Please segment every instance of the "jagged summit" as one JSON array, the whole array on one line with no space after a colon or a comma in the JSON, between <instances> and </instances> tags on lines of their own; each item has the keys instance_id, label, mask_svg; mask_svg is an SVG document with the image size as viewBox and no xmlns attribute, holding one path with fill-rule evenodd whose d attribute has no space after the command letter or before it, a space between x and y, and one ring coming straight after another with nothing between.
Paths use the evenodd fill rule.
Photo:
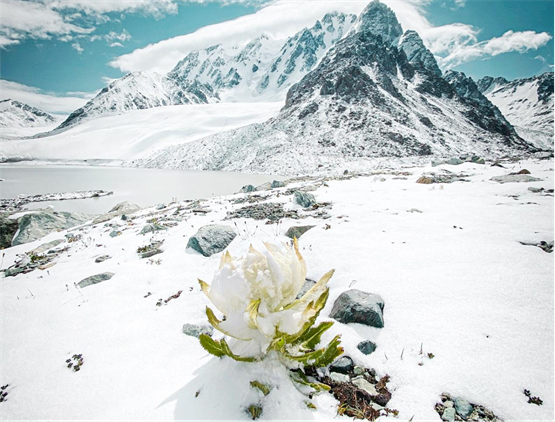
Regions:
<instances>
[{"instance_id":1,"label":"jagged summit","mask_svg":"<svg viewBox=\"0 0 555 422\"><path fill-rule=\"evenodd\" d=\"M392 44L396 44L397 40L402 36L403 30L394 12L386 5L377 0L373 0L361 13L354 24L352 31L357 32L369 31L376 35L380 35L386 43Z\"/></svg>"},{"instance_id":2,"label":"jagged summit","mask_svg":"<svg viewBox=\"0 0 555 422\"><path fill-rule=\"evenodd\" d=\"M431 72L439 77L442 73L432 53L427 49L418 33L413 30L407 30L402 36L399 42L399 48L404 51L409 61L417 71L424 72Z\"/></svg>"},{"instance_id":3,"label":"jagged summit","mask_svg":"<svg viewBox=\"0 0 555 422\"><path fill-rule=\"evenodd\" d=\"M42 110L16 100L8 99L0 100L0 127L37 127L49 125L55 122L56 118Z\"/></svg>"}]
</instances>

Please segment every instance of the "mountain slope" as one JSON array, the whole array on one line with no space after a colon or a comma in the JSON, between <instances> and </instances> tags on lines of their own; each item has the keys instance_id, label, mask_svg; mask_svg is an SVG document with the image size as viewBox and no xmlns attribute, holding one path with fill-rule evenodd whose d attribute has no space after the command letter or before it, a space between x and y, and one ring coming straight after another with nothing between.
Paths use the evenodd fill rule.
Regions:
<instances>
[{"instance_id":1,"label":"mountain slope","mask_svg":"<svg viewBox=\"0 0 555 422\"><path fill-rule=\"evenodd\" d=\"M189 104L200 104L214 102L217 98L210 86L204 85L197 82L191 83L173 80L157 73L133 72L113 82L96 96L81 108L75 111L59 126L57 130L65 129L82 121L104 116L121 114L133 110L138 110L163 106Z\"/></svg>"},{"instance_id":2,"label":"mountain slope","mask_svg":"<svg viewBox=\"0 0 555 422\"><path fill-rule=\"evenodd\" d=\"M548 72L541 75L528 78L509 81L503 78L484 77L478 81L477 85L480 90L492 103L496 105L521 136L541 148L553 149L554 123L554 101L553 97L554 87L554 72Z\"/></svg>"},{"instance_id":3,"label":"mountain slope","mask_svg":"<svg viewBox=\"0 0 555 422\"><path fill-rule=\"evenodd\" d=\"M0 101L0 127L14 128L37 127L46 126L55 122L56 118L49 114L39 109L18 101L8 99Z\"/></svg>"},{"instance_id":4,"label":"mountain slope","mask_svg":"<svg viewBox=\"0 0 555 422\"><path fill-rule=\"evenodd\" d=\"M283 174L310 173L327 164L337 166L379 157L414 157L430 155L452 155L472 152L486 156L511 153L517 150L528 150L532 147L521 139L497 109L478 90L473 81L462 74L452 73L443 78L433 62L433 58L416 33L398 36L400 24L392 19L392 10L375 0L360 16L354 26L354 30L327 53L318 66L288 91L285 106L277 117L263 124L258 124L214 136L182 146L168 148L141 164L154 167L271 172ZM407 40L398 47L390 44L400 38L411 38L410 49ZM407 56L405 49L410 50L412 63ZM383 30L385 34L376 33L376 28Z\"/></svg>"}]
</instances>

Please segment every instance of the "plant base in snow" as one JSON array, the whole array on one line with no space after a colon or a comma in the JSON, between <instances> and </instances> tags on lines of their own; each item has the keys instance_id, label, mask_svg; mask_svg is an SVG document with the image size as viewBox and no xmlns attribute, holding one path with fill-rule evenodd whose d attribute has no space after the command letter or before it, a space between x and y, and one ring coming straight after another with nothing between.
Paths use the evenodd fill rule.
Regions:
<instances>
[{"instance_id":1,"label":"plant base in snow","mask_svg":"<svg viewBox=\"0 0 555 422\"><path fill-rule=\"evenodd\" d=\"M385 376L379 379L376 376L375 371L371 370L366 370L359 367L355 367L346 373L341 373L341 380L332 373L328 376L321 377L315 371L312 375L320 382L325 385L329 386L329 392L339 401L338 412L339 415L346 415L355 418L373 421L382 416L398 415L399 411L385 407L391 398L391 394L387 387L389 376Z\"/></svg>"},{"instance_id":2,"label":"plant base in snow","mask_svg":"<svg viewBox=\"0 0 555 422\"><path fill-rule=\"evenodd\" d=\"M441 397L441 402L435 405L435 409L444 421L466 421L489 422L500 422L502 420L484 406L471 403L464 399L458 397L454 397L444 392Z\"/></svg>"},{"instance_id":3,"label":"plant base in snow","mask_svg":"<svg viewBox=\"0 0 555 422\"><path fill-rule=\"evenodd\" d=\"M7 399L8 392L6 391L9 386L9 384L7 384L0 387L0 402L4 402L8 400Z\"/></svg>"},{"instance_id":4,"label":"plant base in snow","mask_svg":"<svg viewBox=\"0 0 555 422\"><path fill-rule=\"evenodd\" d=\"M542 399L538 397L534 396L532 396L530 391L526 389L523 391L524 395L528 397L528 403L531 404L535 404L539 406L541 406L543 403Z\"/></svg>"}]
</instances>

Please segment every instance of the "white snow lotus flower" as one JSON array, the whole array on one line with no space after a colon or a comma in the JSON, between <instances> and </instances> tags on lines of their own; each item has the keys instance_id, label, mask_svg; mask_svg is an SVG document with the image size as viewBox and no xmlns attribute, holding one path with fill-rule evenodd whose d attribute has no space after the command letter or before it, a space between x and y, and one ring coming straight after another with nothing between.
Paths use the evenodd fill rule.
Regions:
<instances>
[{"instance_id":1,"label":"white snow lotus flower","mask_svg":"<svg viewBox=\"0 0 555 422\"><path fill-rule=\"evenodd\" d=\"M228 251L222 257L220 265L211 286L199 279L202 290L224 317L221 321L208 306L206 310L209 321L215 329L226 335L235 339L233 345L239 350L237 355L232 351L225 339L217 341L206 335L199 336L202 346L211 353L220 357L226 355L241 361L261 360L269 351L274 350L290 360L314 366L325 366L342 353L343 349L339 345L339 336L333 339L328 346L322 349L314 350L324 332L332 326L333 322L324 322L313 328L313 326L329 295L327 283L335 271L330 271L300 298L296 299L305 282L306 272L306 264L299 251L297 240L293 239L293 247L284 244L276 245L265 243L266 251L260 252L251 246L246 256L239 258L232 258Z\"/></svg>"}]
</instances>

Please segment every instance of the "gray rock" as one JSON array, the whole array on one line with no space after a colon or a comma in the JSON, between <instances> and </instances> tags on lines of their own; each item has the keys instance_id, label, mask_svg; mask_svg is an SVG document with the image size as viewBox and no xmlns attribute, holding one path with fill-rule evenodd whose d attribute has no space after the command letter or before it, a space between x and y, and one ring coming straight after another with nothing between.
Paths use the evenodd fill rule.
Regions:
<instances>
[{"instance_id":1,"label":"gray rock","mask_svg":"<svg viewBox=\"0 0 555 422\"><path fill-rule=\"evenodd\" d=\"M455 420L455 409L451 407L452 408L445 408L442 416L442 420L451 422Z\"/></svg>"},{"instance_id":2,"label":"gray rock","mask_svg":"<svg viewBox=\"0 0 555 422\"><path fill-rule=\"evenodd\" d=\"M64 240L62 239L56 239L56 240L43 244L36 248L28 252L28 254L33 255L40 255L50 250L55 247L64 242Z\"/></svg>"},{"instance_id":3,"label":"gray rock","mask_svg":"<svg viewBox=\"0 0 555 422\"><path fill-rule=\"evenodd\" d=\"M143 235L150 233L152 233L158 231L162 231L167 230L167 227L164 226L156 223L152 224L148 224L141 230L140 234Z\"/></svg>"},{"instance_id":4,"label":"gray rock","mask_svg":"<svg viewBox=\"0 0 555 422\"><path fill-rule=\"evenodd\" d=\"M110 232L109 236L113 238L117 237L117 236L121 235L121 232L117 230L113 230L115 231Z\"/></svg>"},{"instance_id":5,"label":"gray rock","mask_svg":"<svg viewBox=\"0 0 555 422\"><path fill-rule=\"evenodd\" d=\"M93 220L93 224L97 224L105 222L110 220L113 218L121 216L126 215L126 217L142 209L137 205L130 202L126 201L121 203L120 203L115 206L106 214L100 216Z\"/></svg>"},{"instance_id":6,"label":"gray rock","mask_svg":"<svg viewBox=\"0 0 555 422\"><path fill-rule=\"evenodd\" d=\"M316 284L316 281L312 280L307 278L301 289L296 297L296 299L298 299L302 297L306 292Z\"/></svg>"},{"instance_id":7,"label":"gray rock","mask_svg":"<svg viewBox=\"0 0 555 422\"><path fill-rule=\"evenodd\" d=\"M461 398L454 398L454 402L456 413L464 419L467 419L470 414L472 413L473 409L472 405L466 400Z\"/></svg>"},{"instance_id":8,"label":"gray rock","mask_svg":"<svg viewBox=\"0 0 555 422\"><path fill-rule=\"evenodd\" d=\"M103 255L99 257L98 256L95 260L95 263L100 263L105 261L112 258L111 257L110 255Z\"/></svg>"},{"instance_id":9,"label":"gray rock","mask_svg":"<svg viewBox=\"0 0 555 422\"><path fill-rule=\"evenodd\" d=\"M485 159L478 156L473 156L472 158L472 162L476 164L481 164L481 165L485 164Z\"/></svg>"},{"instance_id":10,"label":"gray rock","mask_svg":"<svg viewBox=\"0 0 555 422\"><path fill-rule=\"evenodd\" d=\"M445 161L444 160L436 159L432 159L431 162L432 167L436 167L445 163Z\"/></svg>"},{"instance_id":11,"label":"gray rock","mask_svg":"<svg viewBox=\"0 0 555 422\"><path fill-rule=\"evenodd\" d=\"M530 187L527 189L533 193L540 193L545 189L543 188Z\"/></svg>"},{"instance_id":12,"label":"gray rock","mask_svg":"<svg viewBox=\"0 0 555 422\"><path fill-rule=\"evenodd\" d=\"M5 278L6 277L15 276L25 271L26 268L24 267L12 267L14 268L9 268L4 271Z\"/></svg>"},{"instance_id":13,"label":"gray rock","mask_svg":"<svg viewBox=\"0 0 555 422\"><path fill-rule=\"evenodd\" d=\"M183 333L189 336L197 337L197 338L202 334L206 334L210 336L213 334L214 329L210 326L206 326L191 324L185 323L187 324L184 324L182 329Z\"/></svg>"},{"instance_id":14,"label":"gray rock","mask_svg":"<svg viewBox=\"0 0 555 422\"><path fill-rule=\"evenodd\" d=\"M224 250L233 240L237 235L231 227L222 225L207 225L200 228L194 236L190 237L187 247L196 251L207 257Z\"/></svg>"},{"instance_id":15,"label":"gray rock","mask_svg":"<svg viewBox=\"0 0 555 422\"><path fill-rule=\"evenodd\" d=\"M356 375L360 375L364 374L364 368L359 366L355 366L353 370L353 373Z\"/></svg>"},{"instance_id":16,"label":"gray rock","mask_svg":"<svg viewBox=\"0 0 555 422\"><path fill-rule=\"evenodd\" d=\"M453 407L454 405L455 404L451 401L447 400L448 401L443 402L443 406L447 408Z\"/></svg>"},{"instance_id":17,"label":"gray rock","mask_svg":"<svg viewBox=\"0 0 555 422\"><path fill-rule=\"evenodd\" d=\"M330 372L338 372L340 373L347 374L354 368L354 364L352 359L351 358L347 356L343 356L338 359L333 363L329 366Z\"/></svg>"},{"instance_id":18,"label":"gray rock","mask_svg":"<svg viewBox=\"0 0 555 422\"><path fill-rule=\"evenodd\" d=\"M271 187L272 189L277 188L281 188L286 186L284 182L275 180L271 183Z\"/></svg>"},{"instance_id":19,"label":"gray rock","mask_svg":"<svg viewBox=\"0 0 555 422\"><path fill-rule=\"evenodd\" d=\"M340 373L335 372L331 372L329 376L330 379L337 382L342 382L346 383L350 382L350 377L347 375Z\"/></svg>"},{"instance_id":20,"label":"gray rock","mask_svg":"<svg viewBox=\"0 0 555 422\"><path fill-rule=\"evenodd\" d=\"M461 159L454 157L447 160L446 164L453 165L459 165L463 163L463 161Z\"/></svg>"},{"instance_id":21,"label":"gray rock","mask_svg":"<svg viewBox=\"0 0 555 422\"><path fill-rule=\"evenodd\" d=\"M162 253L163 251L159 249L152 249L154 250L150 250L141 254L141 258L143 259L152 257L153 256Z\"/></svg>"},{"instance_id":22,"label":"gray rock","mask_svg":"<svg viewBox=\"0 0 555 422\"><path fill-rule=\"evenodd\" d=\"M384 328L384 323L383 316L384 302L382 298L378 295L360 291L361 290L352 289L341 294L334 303L330 316L340 322L345 323L358 323L378 328Z\"/></svg>"},{"instance_id":23,"label":"gray rock","mask_svg":"<svg viewBox=\"0 0 555 422\"><path fill-rule=\"evenodd\" d=\"M541 179L531 176L527 174L508 174L510 175L494 176L489 180L495 181L502 184L505 183L523 183L541 181Z\"/></svg>"},{"instance_id":24,"label":"gray rock","mask_svg":"<svg viewBox=\"0 0 555 422\"><path fill-rule=\"evenodd\" d=\"M292 239L296 237L298 239L305 233L312 228L316 226L312 225L308 225L306 226L296 226L290 227L287 231L285 235L290 238Z\"/></svg>"},{"instance_id":25,"label":"gray rock","mask_svg":"<svg viewBox=\"0 0 555 422\"><path fill-rule=\"evenodd\" d=\"M16 233L19 227L18 219L11 219L7 217L1 216L0 219L0 249L9 248L12 244L12 240Z\"/></svg>"},{"instance_id":26,"label":"gray rock","mask_svg":"<svg viewBox=\"0 0 555 422\"><path fill-rule=\"evenodd\" d=\"M53 232L68 229L84 223L93 217L90 215L77 213L45 211L40 212L25 214L20 220L18 231L12 241L12 245L14 246L34 241L47 235Z\"/></svg>"},{"instance_id":27,"label":"gray rock","mask_svg":"<svg viewBox=\"0 0 555 422\"><path fill-rule=\"evenodd\" d=\"M266 182L266 183L260 185L255 188L255 191L263 191L268 190L272 188L270 182Z\"/></svg>"},{"instance_id":28,"label":"gray rock","mask_svg":"<svg viewBox=\"0 0 555 422\"><path fill-rule=\"evenodd\" d=\"M294 202L295 202L305 208L307 208L311 207L316 204L316 201L315 196L309 193L299 191L295 191L294 196Z\"/></svg>"},{"instance_id":29,"label":"gray rock","mask_svg":"<svg viewBox=\"0 0 555 422\"><path fill-rule=\"evenodd\" d=\"M378 395L378 393L374 385L369 382L361 376L360 376L358 377L357 377L352 380L352 384L361 389L365 391L372 396L374 396Z\"/></svg>"},{"instance_id":30,"label":"gray rock","mask_svg":"<svg viewBox=\"0 0 555 422\"><path fill-rule=\"evenodd\" d=\"M114 273L108 272L104 273L103 273L88 277L80 281L78 284L79 287L82 288L92 285L97 284L110 279L113 277Z\"/></svg>"},{"instance_id":31,"label":"gray rock","mask_svg":"<svg viewBox=\"0 0 555 422\"><path fill-rule=\"evenodd\" d=\"M242 187L240 191L242 193L248 193L253 192L257 189L252 185L246 185Z\"/></svg>"},{"instance_id":32,"label":"gray rock","mask_svg":"<svg viewBox=\"0 0 555 422\"><path fill-rule=\"evenodd\" d=\"M161 210L166 208L166 205L164 204L159 204L156 206L156 210Z\"/></svg>"},{"instance_id":33,"label":"gray rock","mask_svg":"<svg viewBox=\"0 0 555 422\"><path fill-rule=\"evenodd\" d=\"M367 340L360 342L357 346L357 347L363 354L368 355L372 353L376 350L376 344L369 340Z\"/></svg>"}]
</instances>

